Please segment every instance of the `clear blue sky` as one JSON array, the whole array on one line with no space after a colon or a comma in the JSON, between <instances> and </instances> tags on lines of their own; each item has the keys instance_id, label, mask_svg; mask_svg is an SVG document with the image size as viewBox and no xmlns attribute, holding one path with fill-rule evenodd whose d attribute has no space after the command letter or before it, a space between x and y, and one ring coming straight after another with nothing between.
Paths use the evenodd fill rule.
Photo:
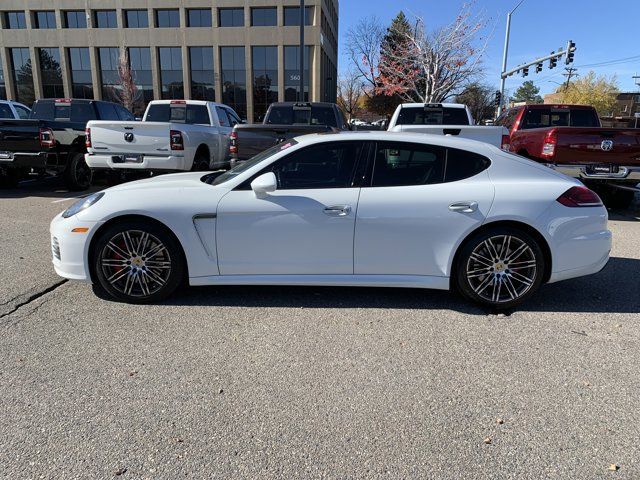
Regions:
<instances>
[{"instance_id":1,"label":"clear blue sky","mask_svg":"<svg viewBox=\"0 0 640 480\"><path fill-rule=\"evenodd\" d=\"M512 16L508 68L533 60L565 45L569 38L575 42L577 47L574 64L583 75L592 69L598 74L616 74L621 91L635 91L639 89L631 77L640 73L640 44L638 40L640 12L640 0L525 0ZM364 16L374 15L386 25L402 9L408 17L419 15L431 26L436 27L451 23L464 1L455 0L340 0L339 22L340 53L339 70L345 69L349 62L344 49L347 30ZM488 30L492 31L484 62L487 83L498 87L505 28L506 13L517 4L519 0L476 0L475 8L484 10L489 25ZM544 94L552 91L558 86L549 81L562 82L565 63L563 58L555 69L549 70L547 64L541 73L535 75L535 68L531 69L527 78L514 75L507 80L506 88L512 92L525 80L533 80ZM606 66L590 67L586 65L626 58L637 56L633 61Z\"/></svg>"}]
</instances>

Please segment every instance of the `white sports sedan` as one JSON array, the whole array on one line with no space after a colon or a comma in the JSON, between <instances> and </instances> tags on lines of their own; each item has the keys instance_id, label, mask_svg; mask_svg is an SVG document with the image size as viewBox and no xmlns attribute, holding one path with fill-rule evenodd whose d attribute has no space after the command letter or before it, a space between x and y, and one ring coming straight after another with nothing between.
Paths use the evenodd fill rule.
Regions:
<instances>
[{"instance_id":1,"label":"white sports sedan","mask_svg":"<svg viewBox=\"0 0 640 480\"><path fill-rule=\"evenodd\" d=\"M169 296L183 281L193 285L321 285L410 287L457 290L467 299L496 308L511 308L533 294L543 282L554 282L599 272L608 261L611 243L607 212L597 195L578 182L546 167L483 143L451 137L385 132L307 135L276 146L223 174L190 173L167 175L117 186L83 198L51 221L51 236L54 268L60 276L94 283L113 298L132 303L154 302Z\"/></svg>"}]
</instances>

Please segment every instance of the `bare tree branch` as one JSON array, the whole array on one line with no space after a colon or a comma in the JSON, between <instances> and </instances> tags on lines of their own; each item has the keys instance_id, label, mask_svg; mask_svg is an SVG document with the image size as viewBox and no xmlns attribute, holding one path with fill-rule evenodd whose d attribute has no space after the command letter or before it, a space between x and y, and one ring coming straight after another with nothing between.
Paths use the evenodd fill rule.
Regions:
<instances>
[{"instance_id":1,"label":"bare tree branch","mask_svg":"<svg viewBox=\"0 0 640 480\"><path fill-rule=\"evenodd\" d=\"M346 48L348 57L364 83L369 85L370 88L364 90L365 95L370 96L368 92L372 92L376 85L376 80L379 74L378 68L380 61L380 49L381 43L385 30L376 17L369 17L363 19L349 30L347 34Z\"/></svg>"},{"instance_id":2,"label":"bare tree branch","mask_svg":"<svg viewBox=\"0 0 640 480\"><path fill-rule=\"evenodd\" d=\"M364 93L364 86L362 76L359 71L352 69L339 75L338 84L338 91L337 104L347 113L349 122L360 112Z\"/></svg>"}]
</instances>

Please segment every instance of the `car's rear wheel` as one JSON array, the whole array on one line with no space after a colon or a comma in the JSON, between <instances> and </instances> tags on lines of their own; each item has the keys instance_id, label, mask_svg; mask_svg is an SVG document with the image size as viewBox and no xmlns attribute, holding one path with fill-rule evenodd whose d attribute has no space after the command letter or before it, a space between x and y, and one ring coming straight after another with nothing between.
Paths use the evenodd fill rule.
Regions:
<instances>
[{"instance_id":1,"label":"car's rear wheel","mask_svg":"<svg viewBox=\"0 0 640 480\"><path fill-rule=\"evenodd\" d=\"M100 287L114 299L131 303L147 303L159 301L173 293L183 280L185 268L181 249L176 239L162 227L151 222L126 221L111 226L101 233L96 240L92 261L94 277Z\"/></svg>"},{"instance_id":2,"label":"car's rear wheel","mask_svg":"<svg viewBox=\"0 0 640 480\"><path fill-rule=\"evenodd\" d=\"M463 245L456 264L456 286L465 297L477 303L497 309L509 309L523 302L537 290L542 282L545 270L545 260L542 249L536 240L526 232L511 227L495 227L476 235Z\"/></svg>"},{"instance_id":3,"label":"car's rear wheel","mask_svg":"<svg viewBox=\"0 0 640 480\"><path fill-rule=\"evenodd\" d=\"M87 190L91 185L93 174L91 168L86 164L83 153L70 153L67 166L64 173L64 178L68 188L74 191Z\"/></svg>"},{"instance_id":4,"label":"car's rear wheel","mask_svg":"<svg viewBox=\"0 0 640 480\"><path fill-rule=\"evenodd\" d=\"M205 152L199 151L196 155L194 159L192 167L192 171L209 171L209 160L208 156Z\"/></svg>"}]
</instances>

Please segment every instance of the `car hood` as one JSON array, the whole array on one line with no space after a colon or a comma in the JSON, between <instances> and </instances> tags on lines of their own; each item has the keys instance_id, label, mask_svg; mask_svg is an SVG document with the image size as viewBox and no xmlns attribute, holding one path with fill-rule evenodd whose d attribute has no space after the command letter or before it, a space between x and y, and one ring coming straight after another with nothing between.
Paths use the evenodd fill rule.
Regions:
<instances>
[{"instance_id":1,"label":"car hood","mask_svg":"<svg viewBox=\"0 0 640 480\"><path fill-rule=\"evenodd\" d=\"M190 172L188 173L181 173L161 175L146 179L129 182L109 188L106 192L120 192L134 190L165 189L199 187L205 184L201 179L207 174L204 172Z\"/></svg>"}]
</instances>

